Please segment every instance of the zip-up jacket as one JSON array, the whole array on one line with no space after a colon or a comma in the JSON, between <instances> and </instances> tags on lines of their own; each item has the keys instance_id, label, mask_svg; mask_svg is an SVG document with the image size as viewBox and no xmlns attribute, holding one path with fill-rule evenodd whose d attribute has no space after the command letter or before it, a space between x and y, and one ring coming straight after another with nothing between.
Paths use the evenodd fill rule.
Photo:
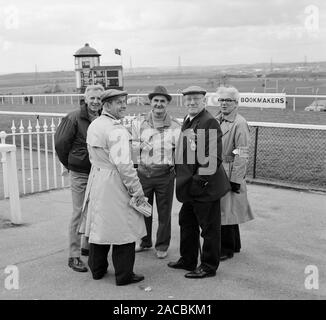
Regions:
<instances>
[{"instance_id":1,"label":"zip-up jacket","mask_svg":"<svg viewBox=\"0 0 326 320\"><path fill-rule=\"evenodd\" d=\"M55 149L61 163L69 170L84 173L90 173L91 164L89 158L86 141L87 130L91 122L87 110L87 106L85 103L80 106L80 109L71 112L63 118L55 133Z\"/></svg>"}]
</instances>

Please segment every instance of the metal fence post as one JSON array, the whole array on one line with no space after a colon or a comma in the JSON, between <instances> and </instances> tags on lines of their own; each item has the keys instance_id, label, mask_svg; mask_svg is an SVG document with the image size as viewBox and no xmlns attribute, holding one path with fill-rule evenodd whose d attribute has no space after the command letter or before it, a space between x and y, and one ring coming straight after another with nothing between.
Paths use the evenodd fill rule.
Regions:
<instances>
[{"instance_id":1,"label":"metal fence post","mask_svg":"<svg viewBox=\"0 0 326 320\"><path fill-rule=\"evenodd\" d=\"M293 111L295 111L295 97L293 97Z\"/></svg>"},{"instance_id":2,"label":"metal fence post","mask_svg":"<svg viewBox=\"0 0 326 320\"><path fill-rule=\"evenodd\" d=\"M253 170L253 179L257 178L256 177L256 171L257 155L258 139L258 137L259 127L256 127L255 132L255 138L254 153Z\"/></svg>"},{"instance_id":3,"label":"metal fence post","mask_svg":"<svg viewBox=\"0 0 326 320\"><path fill-rule=\"evenodd\" d=\"M9 197L8 178L7 158L5 152L3 152L2 155L1 159L3 175L3 181L4 193L4 197L7 198ZM7 135L5 131L1 131L0 134L0 142L1 144L5 144L6 142L5 140Z\"/></svg>"}]
</instances>

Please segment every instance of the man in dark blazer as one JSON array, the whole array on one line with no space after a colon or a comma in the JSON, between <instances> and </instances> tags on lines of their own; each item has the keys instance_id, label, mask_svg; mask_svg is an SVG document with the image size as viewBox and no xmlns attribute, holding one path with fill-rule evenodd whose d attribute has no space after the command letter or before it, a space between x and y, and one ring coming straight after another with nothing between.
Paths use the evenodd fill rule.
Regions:
<instances>
[{"instance_id":1,"label":"man in dark blazer","mask_svg":"<svg viewBox=\"0 0 326 320\"><path fill-rule=\"evenodd\" d=\"M176 194L178 201L183 203L179 214L180 236L180 259L175 262L170 262L168 266L175 269L183 269L191 271L185 274L185 278L202 278L215 276L219 265L221 250L221 239L220 226L221 222L220 203L220 198L231 189L227 176L222 165L222 134L218 121L205 109L206 97L206 92L202 87L192 86L183 90L184 102L188 114L184 119L176 152ZM200 259L202 263L197 267L200 244L200 228L203 241Z\"/></svg>"}]
</instances>

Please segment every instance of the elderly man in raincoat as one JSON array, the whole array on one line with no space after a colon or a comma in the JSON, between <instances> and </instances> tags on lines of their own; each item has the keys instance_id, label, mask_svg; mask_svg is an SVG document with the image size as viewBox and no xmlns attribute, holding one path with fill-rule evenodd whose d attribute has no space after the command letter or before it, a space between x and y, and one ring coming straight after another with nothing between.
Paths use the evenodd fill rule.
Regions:
<instances>
[{"instance_id":1,"label":"elderly man in raincoat","mask_svg":"<svg viewBox=\"0 0 326 320\"><path fill-rule=\"evenodd\" d=\"M132 196L139 205L145 201L144 193L131 159L130 134L120 121L125 116L127 92L112 89L104 91L101 97L103 108L101 116L90 124L87 134L87 142L90 160L92 166L87 187L84 203L85 213L84 218L80 231L89 237L90 248L88 263L94 279L101 279L107 271L108 265L107 256L112 244L112 259L115 271L116 285L125 285L142 281L144 276L135 274L133 270L135 258L135 242L147 234L143 215L132 208L129 203Z\"/></svg>"},{"instance_id":2,"label":"elderly man in raincoat","mask_svg":"<svg viewBox=\"0 0 326 320\"><path fill-rule=\"evenodd\" d=\"M245 178L247 167L250 138L249 128L246 121L238 112L239 91L233 87L219 87L217 91L218 100L221 107L220 113L216 117L219 122L223 134L222 139L223 150L222 155L224 168L229 178L232 190L228 192L225 196L221 198L221 254L220 261L232 258L235 252L240 252L241 245L239 224L249 221L253 219L253 214L247 198L247 191Z\"/></svg>"}]
</instances>

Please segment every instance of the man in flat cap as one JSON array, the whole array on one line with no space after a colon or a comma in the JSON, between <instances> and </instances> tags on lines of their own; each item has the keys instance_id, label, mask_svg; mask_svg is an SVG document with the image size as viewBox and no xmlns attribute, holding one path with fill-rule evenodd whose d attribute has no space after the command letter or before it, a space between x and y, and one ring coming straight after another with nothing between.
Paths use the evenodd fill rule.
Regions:
<instances>
[{"instance_id":1,"label":"man in flat cap","mask_svg":"<svg viewBox=\"0 0 326 320\"><path fill-rule=\"evenodd\" d=\"M218 122L205 108L205 98L206 92L202 87L192 86L183 90L184 104L188 113L184 120L176 152L176 195L178 200L183 203L182 207L179 213L180 237L180 259L175 262L170 262L168 266L175 269L183 269L191 271L185 274L185 278L202 278L215 276L219 265L221 240L220 227L221 220L220 205L220 198L230 190L230 185L222 165L222 134ZM200 228L203 242L200 259L200 264L197 268L198 254L200 247Z\"/></svg>"},{"instance_id":2,"label":"man in flat cap","mask_svg":"<svg viewBox=\"0 0 326 320\"><path fill-rule=\"evenodd\" d=\"M55 141L55 148L60 161L70 174L70 181L72 196L73 211L69 228L69 253L68 266L78 272L86 272L87 268L80 258L80 255L88 255L88 244L86 239L78 234L78 229L82 216L82 206L89 174L91 166L87 149L86 140L87 130L91 122L99 116L101 112L101 108L100 95L104 92L104 88L100 85L91 85L86 87L85 94L85 99L78 110L73 111L63 118L57 129L54 137Z\"/></svg>"},{"instance_id":3,"label":"man in flat cap","mask_svg":"<svg viewBox=\"0 0 326 320\"><path fill-rule=\"evenodd\" d=\"M178 121L170 116L167 111L167 107L172 98L168 93L165 87L161 86L156 86L153 91L148 95L152 109L144 118L137 121L133 121L132 128L133 144L134 152L138 154L138 174L146 197L149 199L149 203L153 206L153 199L155 194L158 214L158 227L155 246L157 258L161 259L165 258L170 244L171 234L171 214L174 191L175 169L174 171L175 159L175 148L180 132L180 125ZM145 218L147 234L136 248L137 252L143 251L152 247L152 216Z\"/></svg>"},{"instance_id":4,"label":"man in flat cap","mask_svg":"<svg viewBox=\"0 0 326 320\"><path fill-rule=\"evenodd\" d=\"M112 245L112 259L115 272L116 285L125 285L142 281L144 276L135 274L133 270L135 259L135 242L146 234L146 229L143 215L131 207L129 203L132 197L138 205L145 201L144 193L131 158L130 135L127 129L122 125L121 120L125 115L127 91L111 89L104 92L100 97L103 104L103 110L101 116L94 121L89 127L87 135L87 143L92 167L89 178L84 203L84 218L80 229L89 239L90 249L88 263L94 280L102 279L107 272L108 264L108 253Z\"/></svg>"}]
</instances>

